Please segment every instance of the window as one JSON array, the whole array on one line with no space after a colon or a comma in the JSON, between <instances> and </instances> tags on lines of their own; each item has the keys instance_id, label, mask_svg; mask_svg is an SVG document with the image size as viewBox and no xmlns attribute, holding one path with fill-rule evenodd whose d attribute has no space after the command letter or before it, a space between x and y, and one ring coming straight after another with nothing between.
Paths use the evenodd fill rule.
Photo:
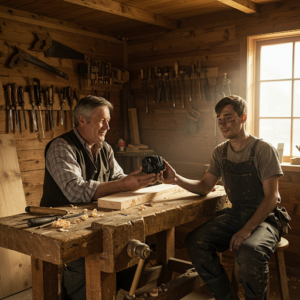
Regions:
<instances>
[{"instance_id":1,"label":"window","mask_svg":"<svg viewBox=\"0 0 300 300\"><path fill-rule=\"evenodd\" d=\"M269 142L276 148L278 143L284 143L284 156L289 158L291 156L299 156L300 152L297 150L296 145L300 145L300 37L289 38L257 42L256 48L257 58L255 116L255 120L254 129L255 135Z\"/></svg>"}]
</instances>

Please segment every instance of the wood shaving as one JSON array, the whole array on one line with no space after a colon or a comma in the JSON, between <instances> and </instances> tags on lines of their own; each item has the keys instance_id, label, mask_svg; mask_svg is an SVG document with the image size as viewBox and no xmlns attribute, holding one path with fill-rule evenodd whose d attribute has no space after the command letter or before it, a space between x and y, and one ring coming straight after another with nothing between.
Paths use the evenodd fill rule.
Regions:
<instances>
[{"instance_id":1,"label":"wood shaving","mask_svg":"<svg viewBox=\"0 0 300 300\"><path fill-rule=\"evenodd\" d=\"M141 205L140 208L140 210L145 210L147 208L143 205Z\"/></svg>"},{"instance_id":2,"label":"wood shaving","mask_svg":"<svg viewBox=\"0 0 300 300\"><path fill-rule=\"evenodd\" d=\"M74 206L74 209L77 209L77 206Z\"/></svg>"},{"instance_id":3,"label":"wood shaving","mask_svg":"<svg viewBox=\"0 0 300 300\"><path fill-rule=\"evenodd\" d=\"M158 295L158 289L156 288L157 289L153 289L153 290L149 292L150 296L155 297L159 296Z\"/></svg>"},{"instance_id":4,"label":"wood shaving","mask_svg":"<svg viewBox=\"0 0 300 300\"><path fill-rule=\"evenodd\" d=\"M58 220L53 222L52 227L60 227L65 228L70 226L70 222L62 219L58 219Z\"/></svg>"},{"instance_id":5,"label":"wood shaving","mask_svg":"<svg viewBox=\"0 0 300 300\"><path fill-rule=\"evenodd\" d=\"M146 203L145 206L152 207L153 207L153 204L151 203Z\"/></svg>"},{"instance_id":6,"label":"wood shaving","mask_svg":"<svg viewBox=\"0 0 300 300\"><path fill-rule=\"evenodd\" d=\"M74 205L70 204L71 207L74 208Z\"/></svg>"},{"instance_id":7,"label":"wood shaving","mask_svg":"<svg viewBox=\"0 0 300 300\"><path fill-rule=\"evenodd\" d=\"M70 230L68 230L63 228L61 228L59 229L57 230L61 232L66 232Z\"/></svg>"},{"instance_id":8,"label":"wood shaving","mask_svg":"<svg viewBox=\"0 0 300 300\"><path fill-rule=\"evenodd\" d=\"M87 212L88 210L89 209L84 209L83 212Z\"/></svg>"},{"instance_id":9,"label":"wood shaving","mask_svg":"<svg viewBox=\"0 0 300 300\"><path fill-rule=\"evenodd\" d=\"M81 215L81 220L85 221L86 220L89 218L87 214L86 214L82 216Z\"/></svg>"},{"instance_id":10,"label":"wood shaving","mask_svg":"<svg viewBox=\"0 0 300 300\"><path fill-rule=\"evenodd\" d=\"M141 212L138 212L138 215L142 215Z\"/></svg>"}]
</instances>

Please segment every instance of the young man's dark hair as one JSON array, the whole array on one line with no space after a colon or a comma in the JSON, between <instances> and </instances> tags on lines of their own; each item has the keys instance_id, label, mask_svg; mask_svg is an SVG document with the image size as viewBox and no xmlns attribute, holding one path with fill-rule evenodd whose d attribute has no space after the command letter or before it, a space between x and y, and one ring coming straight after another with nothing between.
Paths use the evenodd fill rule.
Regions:
<instances>
[{"instance_id":1,"label":"young man's dark hair","mask_svg":"<svg viewBox=\"0 0 300 300\"><path fill-rule=\"evenodd\" d=\"M248 113L247 112L247 104L245 100L239 96L233 95L222 98L219 102L218 102L215 108L215 111L217 115L220 114L224 107L230 104L231 105L233 106L234 110L238 115L240 117L244 114Z\"/></svg>"}]
</instances>

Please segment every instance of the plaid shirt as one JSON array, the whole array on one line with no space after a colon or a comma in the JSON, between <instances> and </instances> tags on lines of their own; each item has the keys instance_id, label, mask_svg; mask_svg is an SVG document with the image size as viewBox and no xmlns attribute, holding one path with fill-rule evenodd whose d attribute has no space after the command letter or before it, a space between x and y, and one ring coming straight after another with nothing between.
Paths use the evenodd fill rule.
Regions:
<instances>
[{"instance_id":1,"label":"plaid shirt","mask_svg":"<svg viewBox=\"0 0 300 300\"><path fill-rule=\"evenodd\" d=\"M94 180L84 181L81 174L81 169L76 159L76 154L68 143L63 138L58 138L52 142L47 152L46 159L46 167L52 177L70 203L87 203L91 202L94 195L100 184L100 182ZM109 145L108 160L110 168L110 181L121 179L125 177L123 170L114 158L114 154L112 149ZM95 144L96 159L95 160L88 145L82 138L76 129L72 129L86 150L92 162L96 165L97 154L101 151L102 144Z\"/></svg>"}]
</instances>

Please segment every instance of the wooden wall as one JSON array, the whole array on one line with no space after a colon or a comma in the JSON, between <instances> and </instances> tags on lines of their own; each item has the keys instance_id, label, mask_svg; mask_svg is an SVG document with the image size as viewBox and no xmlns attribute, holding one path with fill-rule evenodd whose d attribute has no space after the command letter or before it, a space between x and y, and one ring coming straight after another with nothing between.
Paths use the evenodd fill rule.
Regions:
<instances>
[{"instance_id":1,"label":"wooden wall","mask_svg":"<svg viewBox=\"0 0 300 300\"><path fill-rule=\"evenodd\" d=\"M300 2L288 0L271 4L262 5L261 14L251 16L235 10L192 18L183 21L180 29L174 30L160 30L147 34L137 31L131 36L128 47L129 59L129 67L132 72L132 80L131 85L138 113L140 129L141 143L148 145L169 161L174 166L178 173L191 178L200 178L204 173L214 147L223 140L219 133L214 141L214 134L213 101L206 101L203 86L206 81L202 80L202 100L198 99L188 102L188 81L186 81L186 97L185 102L188 111L191 106L201 112L202 124L197 134L184 135L184 125L187 119L186 112L180 108L179 96L176 100L177 107L172 117L169 111L170 103L152 104L152 90L150 90L149 113L145 113L144 95L141 91L141 85L139 81L139 73L141 68L158 66L162 68L166 65L172 69L176 60L181 67L190 68L191 61L201 60L202 68L218 67L217 90L221 87L223 74L227 73L231 81L231 94L244 94L246 83L246 71L243 67L247 57L239 55L244 52L247 36L286 31L300 30ZM299 193L299 173L292 172L286 172L285 177L280 180L280 191L282 195L282 206L286 206L293 219L292 224L293 229L288 237L292 244L286 251L287 266L296 268L300 271L300 228L299 209L300 202ZM180 246L186 233L194 228L195 224L177 229Z\"/></svg>"},{"instance_id":2,"label":"wooden wall","mask_svg":"<svg viewBox=\"0 0 300 300\"><path fill-rule=\"evenodd\" d=\"M83 34L77 34L75 29L77 25L71 28L75 33L69 32L70 28L64 30L64 26L59 25L64 22L52 21L48 18L49 26L60 29L51 29L44 26L32 25L28 23L27 17L34 17L35 21L40 18L35 15L22 12L21 18L25 17L25 22L11 20L9 13L7 18L0 18L0 81L5 89L7 83L25 86L23 87L27 93L29 85L33 85L33 78L36 77L40 80L42 92L52 84L54 85L56 93L61 92L64 86L70 86L74 89L80 90L80 95L87 95L92 93L91 88L84 90L78 72L78 66L81 61L67 59L45 58L43 52L35 52L30 50L36 38L34 32L48 35L53 39L89 56L94 59L98 59L107 62L111 62L113 67L122 67L123 62L122 53L122 43L109 41L102 39L93 37ZM21 125L21 132L14 130L14 136L16 143L21 172L27 205L39 205L42 194L42 189L44 174L44 150L47 143L52 139L70 130L71 130L70 111L65 111L64 116L64 125L60 125L60 103L55 103L56 111L54 112L55 120L55 129L50 131L48 116L45 111L45 106L42 104L42 113L44 128L46 124L45 139L42 137L41 128L38 135L34 133L32 121L31 110L26 111L27 124L29 124L29 129L24 129L23 117L21 111L19 114ZM12 69L6 66L15 52L13 46L16 45L39 59L70 75L68 81L29 63L27 67ZM115 107L115 112L112 118L111 124L112 128L107 135L107 141L114 146L123 133L122 126L120 122L120 102L119 91L115 90L111 92L111 101ZM8 112L4 110L5 106L1 106L0 117L0 133L9 133L9 123ZM40 128L40 120L37 105L35 108Z\"/></svg>"}]
</instances>

